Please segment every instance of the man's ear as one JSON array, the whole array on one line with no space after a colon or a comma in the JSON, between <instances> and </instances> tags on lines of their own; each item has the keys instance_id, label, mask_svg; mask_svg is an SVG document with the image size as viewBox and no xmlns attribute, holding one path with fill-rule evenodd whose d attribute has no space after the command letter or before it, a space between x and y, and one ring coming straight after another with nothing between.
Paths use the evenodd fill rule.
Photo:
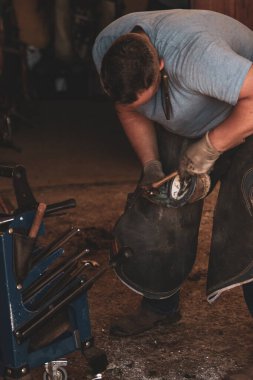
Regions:
<instances>
[{"instance_id":1,"label":"man's ear","mask_svg":"<svg viewBox=\"0 0 253 380\"><path fill-rule=\"evenodd\" d=\"M164 67L164 60L165 59L161 58L160 57L159 64L160 72Z\"/></svg>"}]
</instances>

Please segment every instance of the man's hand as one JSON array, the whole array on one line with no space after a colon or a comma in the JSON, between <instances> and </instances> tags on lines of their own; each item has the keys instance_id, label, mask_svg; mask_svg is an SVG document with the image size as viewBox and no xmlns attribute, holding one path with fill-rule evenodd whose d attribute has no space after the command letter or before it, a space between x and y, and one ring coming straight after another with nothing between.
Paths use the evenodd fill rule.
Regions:
<instances>
[{"instance_id":1,"label":"man's hand","mask_svg":"<svg viewBox=\"0 0 253 380\"><path fill-rule=\"evenodd\" d=\"M165 175L162 169L162 166L160 161L156 160L151 160L144 164L141 180L140 178L140 186L146 186L151 185L155 182L160 180L165 177Z\"/></svg>"},{"instance_id":2,"label":"man's hand","mask_svg":"<svg viewBox=\"0 0 253 380\"><path fill-rule=\"evenodd\" d=\"M215 162L220 156L222 152L217 151L217 150L211 143L208 136L207 132L200 140L190 145L183 154L180 160L179 167L179 173L181 178L185 178L190 175L201 174L206 174L210 172Z\"/></svg>"}]
</instances>

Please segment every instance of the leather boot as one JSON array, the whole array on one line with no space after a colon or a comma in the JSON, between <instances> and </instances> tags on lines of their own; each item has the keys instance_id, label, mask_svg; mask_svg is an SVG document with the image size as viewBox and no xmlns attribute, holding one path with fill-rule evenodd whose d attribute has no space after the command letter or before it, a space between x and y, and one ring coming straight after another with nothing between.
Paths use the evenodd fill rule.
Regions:
<instances>
[{"instance_id":1,"label":"leather boot","mask_svg":"<svg viewBox=\"0 0 253 380\"><path fill-rule=\"evenodd\" d=\"M181 316L179 311L175 311L170 314L157 313L148 309L141 305L138 311L134 314L130 314L120 318L112 322L110 329L110 335L123 337L128 336L136 335L153 328L160 324L172 324L180 320Z\"/></svg>"}]
</instances>

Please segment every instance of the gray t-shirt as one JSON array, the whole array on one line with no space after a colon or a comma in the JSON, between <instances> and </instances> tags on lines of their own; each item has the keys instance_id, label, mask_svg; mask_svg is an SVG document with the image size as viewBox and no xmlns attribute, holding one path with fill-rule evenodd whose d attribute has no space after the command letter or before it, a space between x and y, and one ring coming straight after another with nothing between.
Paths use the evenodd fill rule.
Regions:
<instances>
[{"instance_id":1,"label":"gray t-shirt","mask_svg":"<svg viewBox=\"0 0 253 380\"><path fill-rule=\"evenodd\" d=\"M162 105L161 88L149 102L139 108L139 112L162 125L167 129L177 134L188 137L198 137L216 126L228 117L238 100L241 87L251 65L253 56L253 31L234 19L216 12L200 10L179 10L140 12L128 14L116 20L104 29L97 37L93 49L93 58L99 73L101 66L102 58L115 39L121 35L130 32L136 24L144 30L157 50L160 57L164 59L165 67L169 77L169 93L171 105L171 113L170 120L166 120Z\"/></svg>"}]
</instances>

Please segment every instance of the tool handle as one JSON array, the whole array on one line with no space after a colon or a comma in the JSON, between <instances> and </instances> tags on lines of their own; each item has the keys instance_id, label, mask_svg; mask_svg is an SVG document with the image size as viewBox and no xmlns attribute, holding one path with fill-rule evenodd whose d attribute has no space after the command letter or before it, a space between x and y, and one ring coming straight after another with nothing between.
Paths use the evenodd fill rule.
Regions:
<instances>
[{"instance_id":1,"label":"tool handle","mask_svg":"<svg viewBox=\"0 0 253 380\"><path fill-rule=\"evenodd\" d=\"M45 216L47 216L55 212L70 208L72 208L76 207L76 203L75 199L70 199L60 202L48 205L45 214Z\"/></svg>"},{"instance_id":2,"label":"tool handle","mask_svg":"<svg viewBox=\"0 0 253 380\"><path fill-rule=\"evenodd\" d=\"M37 235L43 219L45 212L47 207L45 203L39 203L32 225L28 234L29 237L32 238L36 238Z\"/></svg>"},{"instance_id":3,"label":"tool handle","mask_svg":"<svg viewBox=\"0 0 253 380\"><path fill-rule=\"evenodd\" d=\"M173 172L170 174L166 176L162 179L158 181L153 183L152 186L152 188L158 188L166 182L175 177L179 174L178 173L176 170L175 172Z\"/></svg>"}]
</instances>

